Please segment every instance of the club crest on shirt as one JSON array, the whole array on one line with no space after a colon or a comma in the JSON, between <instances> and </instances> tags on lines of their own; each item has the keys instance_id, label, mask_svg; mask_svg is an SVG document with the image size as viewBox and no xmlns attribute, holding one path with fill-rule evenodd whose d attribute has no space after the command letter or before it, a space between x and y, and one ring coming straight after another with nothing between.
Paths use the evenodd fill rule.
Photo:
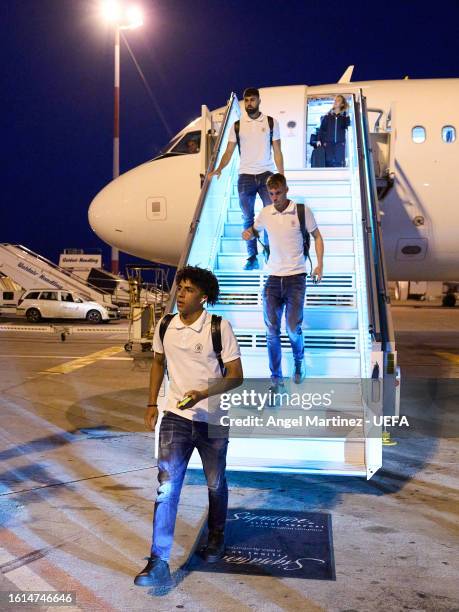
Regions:
<instances>
[{"instance_id":1,"label":"club crest on shirt","mask_svg":"<svg viewBox=\"0 0 459 612\"><path fill-rule=\"evenodd\" d=\"M203 347L204 346L200 343L199 343L195 345L194 350L197 353L202 353Z\"/></svg>"}]
</instances>

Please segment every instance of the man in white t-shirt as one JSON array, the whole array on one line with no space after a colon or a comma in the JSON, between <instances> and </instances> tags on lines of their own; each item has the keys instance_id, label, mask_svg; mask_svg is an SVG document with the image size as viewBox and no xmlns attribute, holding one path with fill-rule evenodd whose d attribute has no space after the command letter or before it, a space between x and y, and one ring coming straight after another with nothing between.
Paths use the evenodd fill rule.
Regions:
<instances>
[{"instance_id":1,"label":"man in white t-shirt","mask_svg":"<svg viewBox=\"0 0 459 612\"><path fill-rule=\"evenodd\" d=\"M209 270L188 266L176 272L178 314L171 318L166 329L160 323L156 326L153 342L154 358L151 371L149 403L145 415L145 427L154 431L158 417L157 399L164 375L166 357L170 385L159 434L158 477L159 484L154 511L151 553L146 566L135 578L134 583L139 586L172 585L168 562L172 546L178 503L187 465L195 447L201 457L209 491L208 541L202 554L208 563L216 562L224 553L224 532L228 502L228 489L225 475L228 438L228 430L216 425L209 429L208 398L241 385L243 376L239 347L229 322L222 318L220 323L221 353L219 361L215 351L212 330L212 317L203 307L203 303L216 304L219 292L218 280Z\"/></svg>"},{"instance_id":2,"label":"man in white t-shirt","mask_svg":"<svg viewBox=\"0 0 459 612\"><path fill-rule=\"evenodd\" d=\"M210 176L220 176L222 170L229 162L238 143L240 151L240 163L238 185L238 190L244 230L252 227L254 220L254 206L257 193L259 194L264 206L270 205L270 200L266 186L266 180L275 170L275 164L279 173L284 174L284 164L281 146L279 126L276 119L264 115L259 109L261 100L259 90L255 88L247 88L243 94L246 114L242 114L241 119L231 126L227 148L221 159L218 168L212 172ZM257 244L254 238L247 242L248 259L243 269L250 270L259 268L257 257Z\"/></svg>"},{"instance_id":3,"label":"man in white t-shirt","mask_svg":"<svg viewBox=\"0 0 459 612\"><path fill-rule=\"evenodd\" d=\"M272 204L263 208L257 217L253 226L242 233L243 239L248 240L261 230L265 230L269 237L269 258L265 269L269 273L263 292L263 303L264 319L267 331L267 344L273 391L278 392L283 385L283 379L281 363L281 344L280 335L282 314L285 306L286 329L289 337L294 359L293 381L298 384L304 379L304 343L302 331L303 312L306 287L306 266L302 232L296 203L287 199L288 188L285 177L279 173L268 177L267 185ZM317 265L313 271L314 282L320 282L323 271L323 260L324 246L322 237L310 207L304 206L305 228L313 236L317 260Z\"/></svg>"}]
</instances>

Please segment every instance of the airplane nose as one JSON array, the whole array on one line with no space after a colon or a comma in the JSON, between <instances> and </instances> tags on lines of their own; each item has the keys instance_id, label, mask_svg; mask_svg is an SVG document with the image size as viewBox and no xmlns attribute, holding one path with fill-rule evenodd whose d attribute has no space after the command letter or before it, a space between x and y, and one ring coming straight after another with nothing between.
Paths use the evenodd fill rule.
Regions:
<instances>
[{"instance_id":1,"label":"airplane nose","mask_svg":"<svg viewBox=\"0 0 459 612\"><path fill-rule=\"evenodd\" d=\"M90 205L88 212L88 217L89 223L93 231L104 241L115 246L122 242L123 226L122 204L123 192L120 179L115 179L100 191L93 200Z\"/></svg>"}]
</instances>

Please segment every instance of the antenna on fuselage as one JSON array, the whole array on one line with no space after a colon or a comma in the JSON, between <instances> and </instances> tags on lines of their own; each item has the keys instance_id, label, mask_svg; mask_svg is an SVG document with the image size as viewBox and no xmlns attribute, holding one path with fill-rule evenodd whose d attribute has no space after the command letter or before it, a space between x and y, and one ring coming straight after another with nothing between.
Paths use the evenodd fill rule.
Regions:
<instances>
[{"instance_id":1,"label":"antenna on fuselage","mask_svg":"<svg viewBox=\"0 0 459 612\"><path fill-rule=\"evenodd\" d=\"M343 74L339 80L338 83L350 83L354 68L354 65L350 65Z\"/></svg>"}]
</instances>

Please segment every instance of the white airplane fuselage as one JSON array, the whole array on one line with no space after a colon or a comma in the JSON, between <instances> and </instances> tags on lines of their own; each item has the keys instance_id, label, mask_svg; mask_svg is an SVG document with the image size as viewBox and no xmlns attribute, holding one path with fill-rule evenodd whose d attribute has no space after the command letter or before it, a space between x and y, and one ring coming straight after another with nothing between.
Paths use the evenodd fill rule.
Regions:
<instances>
[{"instance_id":1,"label":"white airplane fuselage","mask_svg":"<svg viewBox=\"0 0 459 612\"><path fill-rule=\"evenodd\" d=\"M382 110L380 126L390 118L390 170L394 184L381 202L383 244L389 280L457 280L459 276L459 240L457 236L459 221L459 138L444 140L442 130L449 125L459 130L459 116L456 107L459 96L459 79L433 79L342 83L310 87L300 85L260 89L262 112L278 118L287 179L290 171L305 169L307 101L309 97L353 93L361 89L367 101L367 108ZM179 137L202 130L201 153L161 157L143 164L124 174L104 188L91 203L89 217L91 227L101 239L127 253L153 261L174 265L178 263L198 200L201 186L200 176L205 170L204 138L208 128L204 114L180 131ZM412 131L417 125L425 130L425 142L414 142ZM150 213L152 202L163 202L160 215ZM221 108L211 112L214 120L220 121L225 109Z\"/></svg>"}]
</instances>

